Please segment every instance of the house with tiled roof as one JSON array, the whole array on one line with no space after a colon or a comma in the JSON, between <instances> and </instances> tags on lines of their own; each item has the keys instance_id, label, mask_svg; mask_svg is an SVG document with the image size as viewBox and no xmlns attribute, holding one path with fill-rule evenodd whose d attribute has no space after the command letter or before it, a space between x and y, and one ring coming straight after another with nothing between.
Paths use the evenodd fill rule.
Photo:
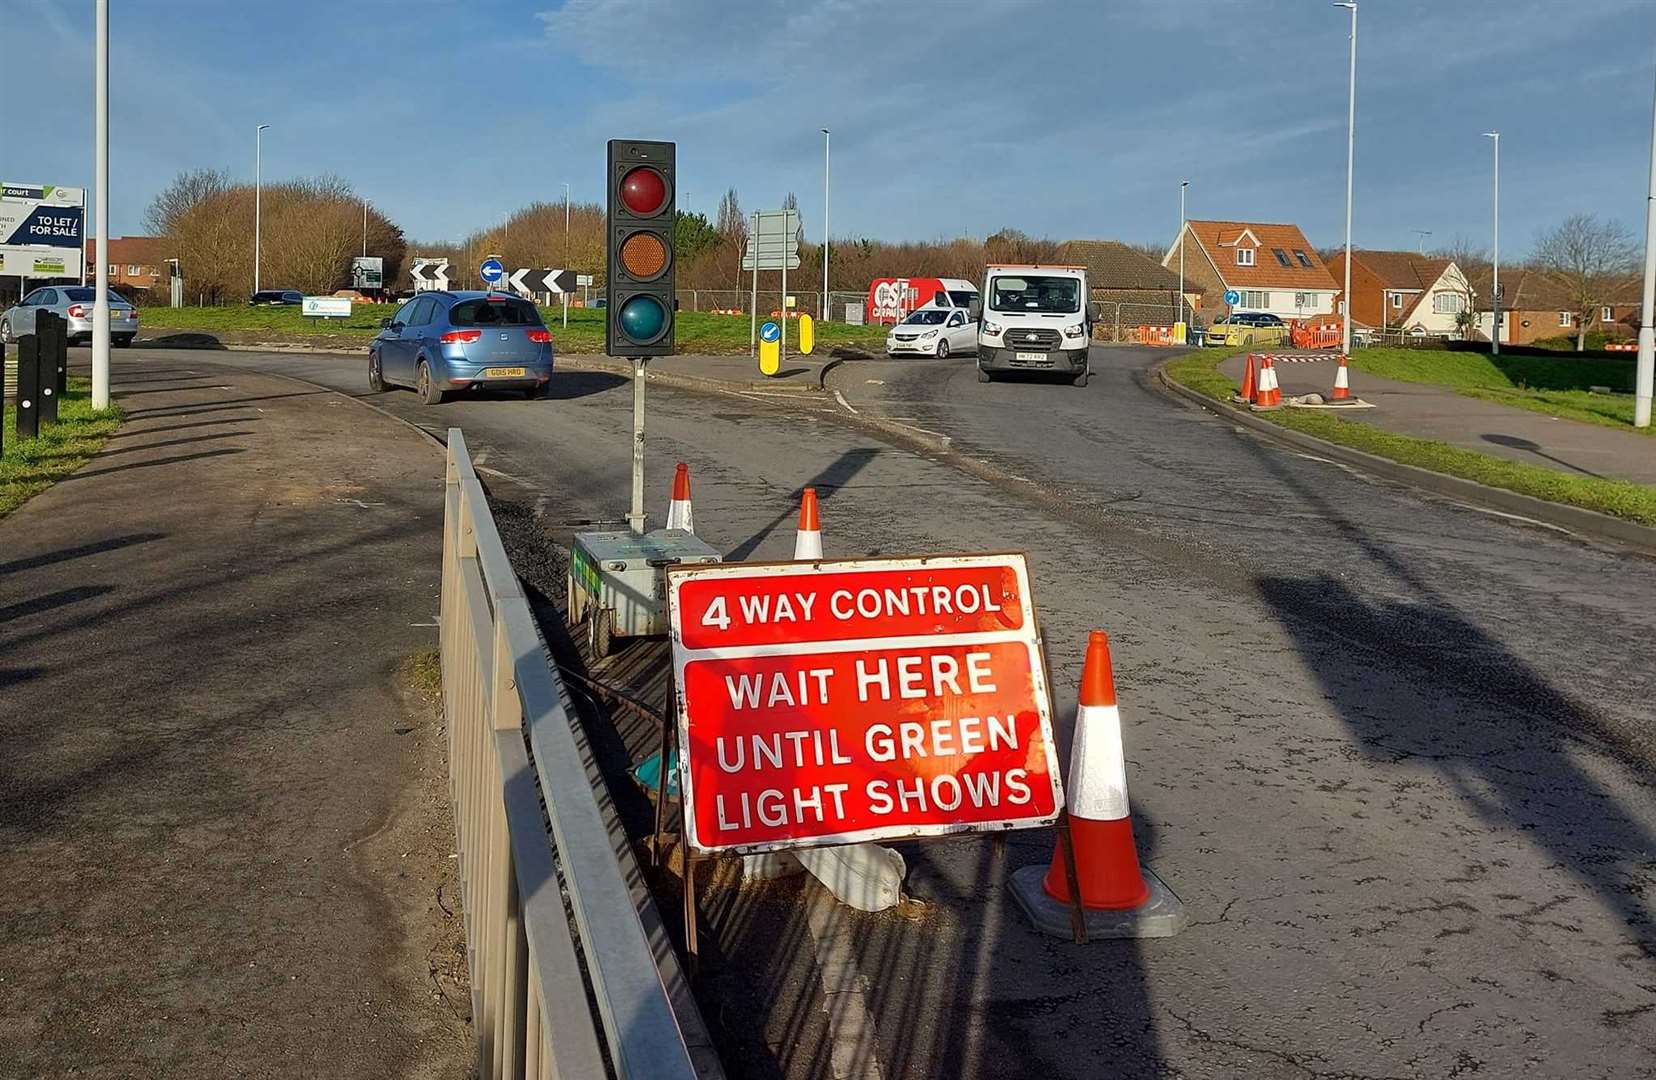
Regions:
<instances>
[{"instance_id":1,"label":"house with tiled roof","mask_svg":"<svg viewBox=\"0 0 1656 1080\"><path fill-rule=\"evenodd\" d=\"M1062 244L1056 258L1062 263L1086 266L1092 300L1111 305L1119 304L1125 310L1128 322L1157 321L1176 321L1178 311L1179 279L1176 269L1170 270L1142 252L1117 241L1073 240ZM1200 307L1203 291L1200 285L1187 279L1185 283L1186 312Z\"/></svg>"},{"instance_id":2,"label":"house with tiled roof","mask_svg":"<svg viewBox=\"0 0 1656 1080\"><path fill-rule=\"evenodd\" d=\"M1399 330L1419 336L1458 336L1460 329L1457 320L1473 307L1473 289L1460 267L1451 259L1430 257L1407 251L1358 250L1351 252L1351 314L1353 323L1380 330ZM1345 253L1340 251L1326 264L1332 278L1343 285L1345 274ZM1337 306L1344 295L1336 297Z\"/></svg>"},{"instance_id":3,"label":"house with tiled roof","mask_svg":"<svg viewBox=\"0 0 1656 1080\"><path fill-rule=\"evenodd\" d=\"M1499 275L1502 292L1502 344L1527 345L1541 339L1574 336L1579 328L1570 291L1562 281L1545 271L1516 267L1503 267ZM1585 328L1589 331L1602 330L1615 339L1635 338L1640 319L1642 280L1636 275L1629 275L1608 289L1602 307L1592 313ZM1476 298L1479 332L1487 341L1493 322L1490 298L1490 270L1486 265L1469 274Z\"/></svg>"},{"instance_id":4,"label":"house with tiled roof","mask_svg":"<svg viewBox=\"0 0 1656 1080\"><path fill-rule=\"evenodd\" d=\"M1300 229L1295 225L1223 221L1189 220L1162 260L1163 267L1176 271L1183 251L1186 281L1203 288L1208 301L1203 312L1210 321L1232 311L1272 313L1286 320L1307 319L1333 314L1338 285ZM1224 300L1230 293L1236 296L1234 304Z\"/></svg>"}]
</instances>

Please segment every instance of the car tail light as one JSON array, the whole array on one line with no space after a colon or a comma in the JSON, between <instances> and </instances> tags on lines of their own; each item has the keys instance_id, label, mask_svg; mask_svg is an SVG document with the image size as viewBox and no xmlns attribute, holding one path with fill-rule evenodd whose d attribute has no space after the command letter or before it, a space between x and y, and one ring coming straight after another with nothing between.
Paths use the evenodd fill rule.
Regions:
<instances>
[{"instance_id":1,"label":"car tail light","mask_svg":"<svg viewBox=\"0 0 1656 1080\"><path fill-rule=\"evenodd\" d=\"M545 329L532 329L527 332L528 340L534 343L546 344L550 342L551 338L550 332Z\"/></svg>"},{"instance_id":2,"label":"car tail light","mask_svg":"<svg viewBox=\"0 0 1656 1080\"><path fill-rule=\"evenodd\" d=\"M130 308L129 317L135 319L139 317L139 310L134 306Z\"/></svg>"},{"instance_id":3,"label":"car tail light","mask_svg":"<svg viewBox=\"0 0 1656 1080\"><path fill-rule=\"evenodd\" d=\"M86 310L84 306L79 304L74 304L69 307L68 314L70 318L78 319L82 319L86 317Z\"/></svg>"},{"instance_id":4,"label":"car tail light","mask_svg":"<svg viewBox=\"0 0 1656 1080\"><path fill-rule=\"evenodd\" d=\"M479 341L482 336L482 331L477 329L469 330L453 330L442 335L440 341L445 344L472 343Z\"/></svg>"}]
</instances>

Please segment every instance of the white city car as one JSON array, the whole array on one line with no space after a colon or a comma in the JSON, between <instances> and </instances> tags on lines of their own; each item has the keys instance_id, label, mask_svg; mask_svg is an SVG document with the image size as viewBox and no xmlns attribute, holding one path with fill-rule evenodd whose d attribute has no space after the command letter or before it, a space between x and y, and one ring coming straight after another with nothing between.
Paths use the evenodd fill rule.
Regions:
<instances>
[{"instance_id":1,"label":"white city car","mask_svg":"<svg viewBox=\"0 0 1656 1080\"><path fill-rule=\"evenodd\" d=\"M886 342L887 355L891 357L919 355L946 358L953 355L974 353L977 347L978 325L964 309L928 306L917 310L891 329Z\"/></svg>"}]
</instances>

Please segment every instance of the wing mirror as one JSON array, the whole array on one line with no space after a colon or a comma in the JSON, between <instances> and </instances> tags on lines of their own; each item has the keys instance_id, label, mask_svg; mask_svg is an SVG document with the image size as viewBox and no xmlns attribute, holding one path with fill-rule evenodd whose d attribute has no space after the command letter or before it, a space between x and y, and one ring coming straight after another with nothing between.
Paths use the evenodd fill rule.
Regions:
<instances>
[{"instance_id":1,"label":"wing mirror","mask_svg":"<svg viewBox=\"0 0 1656 1080\"><path fill-rule=\"evenodd\" d=\"M385 317L380 320L379 324L382 329L389 329L393 324L392 319L388 317Z\"/></svg>"}]
</instances>

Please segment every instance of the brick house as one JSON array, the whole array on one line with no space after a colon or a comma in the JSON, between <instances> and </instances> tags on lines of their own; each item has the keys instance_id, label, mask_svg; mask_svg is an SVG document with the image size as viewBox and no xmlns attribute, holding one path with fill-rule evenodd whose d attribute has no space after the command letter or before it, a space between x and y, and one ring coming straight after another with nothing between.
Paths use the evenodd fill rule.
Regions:
<instances>
[{"instance_id":1,"label":"brick house","mask_svg":"<svg viewBox=\"0 0 1656 1080\"><path fill-rule=\"evenodd\" d=\"M1577 327L1574 305L1564 285L1543 271L1515 267L1501 272L1503 331L1500 341L1504 344L1527 345L1541 339L1576 335ZM1641 280L1630 277L1612 287L1607 303L1594 313L1587 330L1600 330L1615 338L1635 338L1641 314ZM1480 333L1488 340L1492 323L1489 269L1483 268L1474 277Z\"/></svg>"},{"instance_id":2,"label":"brick house","mask_svg":"<svg viewBox=\"0 0 1656 1080\"><path fill-rule=\"evenodd\" d=\"M1162 265L1176 273L1183 246L1186 283L1201 288L1209 301L1205 313L1209 321L1234 311L1274 313L1286 321L1333 314L1338 285L1299 228L1293 225L1223 221L1189 220L1162 260ZM1223 296L1232 289L1239 295L1236 305L1224 304Z\"/></svg>"},{"instance_id":3,"label":"brick house","mask_svg":"<svg viewBox=\"0 0 1656 1080\"><path fill-rule=\"evenodd\" d=\"M1376 329L1401 329L1418 335L1459 336L1458 317L1471 308L1474 299L1470 282L1454 260L1429 257L1406 251L1353 250L1351 272L1352 294L1351 314L1353 323ZM1326 264L1332 278L1343 287L1346 255L1342 249ZM1336 313L1343 295L1336 296Z\"/></svg>"},{"instance_id":4,"label":"brick house","mask_svg":"<svg viewBox=\"0 0 1656 1080\"><path fill-rule=\"evenodd\" d=\"M167 267L161 249L163 243L155 237L111 237L108 245L110 264L107 271L110 286L123 291L141 290L146 292L162 288L167 276ZM92 279L96 270L95 241L87 240L86 247L88 280Z\"/></svg>"}]
</instances>

